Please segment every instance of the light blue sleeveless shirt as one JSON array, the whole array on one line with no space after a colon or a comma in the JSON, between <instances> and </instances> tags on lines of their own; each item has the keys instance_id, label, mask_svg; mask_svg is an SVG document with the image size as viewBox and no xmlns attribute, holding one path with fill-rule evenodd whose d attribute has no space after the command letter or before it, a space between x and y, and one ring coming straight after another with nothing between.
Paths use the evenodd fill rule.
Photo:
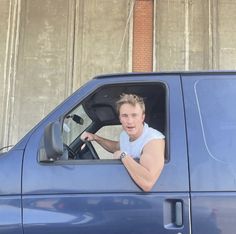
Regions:
<instances>
[{"instance_id":1,"label":"light blue sleeveless shirt","mask_svg":"<svg viewBox=\"0 0 236 234\"><path fill-rule=\"evenodd\" d=\"M130 142L128 134L124 131L122 131L120 135L120 149L121 151L125 151L126 153L134 158L140 158L143 148L148 142L154 139L164 139L165 137L162 133L148 126L149 125L145 123L144 126L143 131L140 137L136 139L137 140Z\"/></svg>"}]
</instances>

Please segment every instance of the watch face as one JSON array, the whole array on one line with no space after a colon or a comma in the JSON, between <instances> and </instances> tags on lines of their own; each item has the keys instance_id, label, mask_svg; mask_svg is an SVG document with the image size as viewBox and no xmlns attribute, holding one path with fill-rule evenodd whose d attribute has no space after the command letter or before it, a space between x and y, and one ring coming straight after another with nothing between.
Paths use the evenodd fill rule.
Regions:
<instances>
[{"instance_id":1,"label":"watch face","mask_svg":"<svg viewBox=\"0 0 236 234\"><path fill-rule=\"evenodd\" d=\"M120 156L120 158L124 158L126 155L125 151L124 153L123 151Z\"/></svg>"}]
</instances>

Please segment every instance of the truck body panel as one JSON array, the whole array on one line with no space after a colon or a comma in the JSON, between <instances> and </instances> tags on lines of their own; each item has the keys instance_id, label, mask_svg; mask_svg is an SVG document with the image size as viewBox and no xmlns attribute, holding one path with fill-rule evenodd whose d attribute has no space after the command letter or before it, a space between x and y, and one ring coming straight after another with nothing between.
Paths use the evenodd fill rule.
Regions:
<instances>
[{"instance_id":1,"label":"truck body panel","mask_svg":"<svg viewBox=\"0 0 236 234\"><path fill-rule=\"evenodd\" d=\"M234 230L236 195L235 141L236 137L236 110L233 105L236 99L236 72L191 72L177 73L126 74L106 75L94 78L69 97L38 124L14 147L8 152L0 156L0 233L8 234L15 233L33 234L50 233L152 233L165 234L170 233L193 234L216 233L232 234ZM145 98L146 110L145 122L162 132L166 138L165 155L165 165L160 177L150 192L144 192L136 185L121 162L108 157L94 144L88 145L81 141L80 136L84 131L98 132L103 129L119 127L119 120L115 111L115 101L124 92L136 93ZM55 140L62 139L63 143L62 153L57 157L47 150L44 139ZM45 138L47 126L54 126L55 122L60 128L60 138ZM113 131L110 135L115 136Z\"/></svg>"}]
</instances>

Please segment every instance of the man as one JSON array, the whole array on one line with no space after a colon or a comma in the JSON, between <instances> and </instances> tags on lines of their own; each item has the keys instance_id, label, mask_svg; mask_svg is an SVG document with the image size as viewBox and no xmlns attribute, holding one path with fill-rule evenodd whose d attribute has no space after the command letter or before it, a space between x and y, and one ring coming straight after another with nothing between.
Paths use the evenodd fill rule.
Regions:
<instances>
[{"instance_id":1,"label":"man","mask_svg":"<svg viewBox=\"0 0 236 234\"><path fill-rule=\"evenodd\" d=\"M123 129L122 133L121 133L119 142L106 139L94 134L86 132L82 133L81 139L91 141L95 141L108 151L112 153L115 159L120 159L135 183L144 191L150 191L159 177L164 165L164 150L165 146L164 135L158 131L150 127L144 122L145 116L145 107L143 99L137 95L129 94L123 94L117 102L117 110L119 115L119 119L122 125ZM134 159L139 158L139 163Z\"/></svg>"}]
</instances>

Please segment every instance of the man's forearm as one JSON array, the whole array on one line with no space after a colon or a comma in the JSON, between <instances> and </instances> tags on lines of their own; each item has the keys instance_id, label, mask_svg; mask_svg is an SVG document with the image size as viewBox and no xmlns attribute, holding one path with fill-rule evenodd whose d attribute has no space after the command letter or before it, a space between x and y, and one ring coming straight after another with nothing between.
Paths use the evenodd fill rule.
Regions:
<instances>
[{"instance_id":1,"label":"man's forearm","mask_svg":"<svg viewBox=\"0 0 236 234\"><path fill-rule=\"evenodd\" d=\"M103 138L97 135L96 134L94 140L105 149L109 152L113 153L118 150L119 150L119 143L118 141L114 141Z\"/></svg>"}]
</instances>

